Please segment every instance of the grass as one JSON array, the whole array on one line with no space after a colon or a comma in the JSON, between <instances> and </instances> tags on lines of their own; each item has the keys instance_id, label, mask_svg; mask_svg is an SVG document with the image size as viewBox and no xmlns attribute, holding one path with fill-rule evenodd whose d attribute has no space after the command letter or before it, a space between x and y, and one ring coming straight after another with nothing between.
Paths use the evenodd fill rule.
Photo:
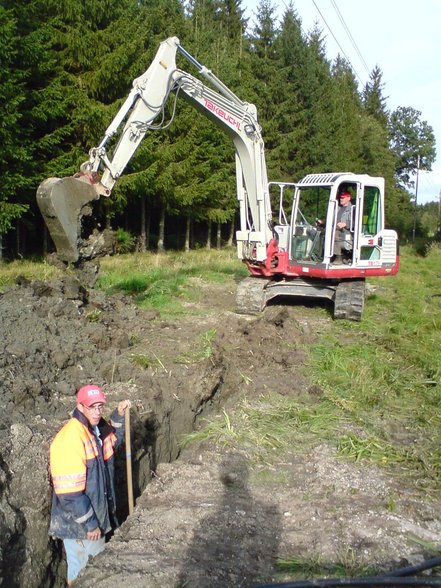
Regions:
<instances>
[{"instance_id":1,"label":"grass","mask_svg":"<svg viewBox=\"0 0 441 588\"><path fill-rule=\"evenodd\" d=\"M16 260L11 262L0 262L0 292L3 292L6 288L10 287L15 283L17 279L22 277L31 281L34 280L40 280L44 281L49 280L61 275L61 271L53 266L44 261L36 260Z\"/></svg>"},{"instance_id":2,"label":"grass","mask_svg":"<svg viewBox=\"0 0 441 588\"><path fill-rule=\"evenodd\" d=\"M208 421L205 427L182 440L183 445L193 441L212 441L223 446L244 446L255 460L265 462L289 449L303 450L312 444L326 442L334 445L343 459L373 464L413 477L420 487L435 494L441 492L441 353L441 249L433 248L427 257L419 257L409 249L403 250L401 271L394 277L368 280L375 292L368 296L363 319L360 323L335 321L327 335L310 350L306 370L312 382L322 390L322 396L313 404L308 400L282 398L275 394L263 397L251 405L246 400L231 414L224 413Z\"/></svg>"},{"instance_id":3,"label":"grass","mask_svg":"<svg viewBox=\"0 0 441 588\"><path fill-rule=\"evenodd\" d=\"M332 438L336 423L326 411L326 406L322 404L311 406L275 393L270 393L250 402L246 399L242 400L234 412L230 415L225 411L205 421L204 427L189 434L182 438L180 447L184 447L191 443L209 441L226 448L245 447L252 462L271 462L271 455L275 452L279 455L295 447L306 450L323 437Z\"/></svg>"},{"instance_id":4,"label":"grass","mask_svg":"<svg viewBox=\"0 0 441 588\"><path fill-rule=\"evenodd\" d=\"M104 259L101 264L101 271L97 286L108 293L123 292L134 297L138 305L143 308L153 308L169 315L175 315L185 312L181 302L199 300L202 291L198 287L198 280L210 283L221 283L228 279L237 280L248 275L245 266L238 261L233 249L220 251L214 250L198 250L185 253L181 252L173 252L165 254L158 254L146 253L142 254L120 255Z\"/></svg>"},{"instance_id":5,"label":"grass","mask_svg":"<svg viewBox=\"0 0 441 588\"><path fill-rule=\"evenodd\" d=\"M207 283L223 283L228 280L237 281L248 275L247 269L237 258L235 249L211 250L202 249L186 252L168 252L163 254L149 253L121 254L100 259L100 274L96 286L109 294L119 292L131 296L141 308L152 308L169 315L181 314L186 311L181 302L199 300L202 295L199 285L201 281ZM0 264L0 291L13 285L19 276L30 280L49 280L62 275L61 271L45 262L26 260L20 260L12 262Z\"/></svg>"},{"instance_id":6,"label":"grass","mask_svg":"<svg viewBox=\"0 0 441 588\"><path fill-rule=\"evenodd\" d=\"M349 577L373 575L374 571L357 559L356 555L351 548L341 552L340 556L335 563L326 563L320 555L313 555L305 558L299 557L295 557L277 560L276 565L276 570L282 573L289 574L291 579L302 578L347 578Z\"/></svg>"},{"instance_id":7,"label":"grass","mask_svg":"<svg viewBox=\"0 0 441 588\"><path fill-rule=\"evenodd\" d=\"M178 354L174 359L174 362L188 365L198 363L210 358L213 352L212 344L216 334L216 329L210 329L201 335L199 340L195 346L196 350ZM153 368L154 369L160 369L166 372L168 371L161 359L154 353L152 356L144 354L132 354L130 360L132 364L141 369Z\"/></svg>"},{"instance_id":8,"label":"grass","mask_svg":"<svg viewBox=\"0 0 441 588\"><path fill-rule=\"evenodd\" d=\"M368 565L359 558L352 548L341 549L336 562L327 562L318 554L313 554L306 557L296 556L278 559L275 566L277 571L282 574L289 575L291 580L309 578L319 579L330 578L348 578L372 576L379 574L384 574L384 570L379 571ZM433 543L422 541L413 537L413 542L419 545L429 557L439 557L440 553L439 546ZM439 575L439 567L436 567L431 570L435 576Z\"/></svg>"},{"instance_id":9,"label":"grass","mask_svg":"<svg viewBox=\"0 0 441 588\"><path fill-rule=\"evenodd\" d=\"M320 385L335 417L355 423L360 431L357 435L348 433L341 427L336 443L342 455L357 461L364 460L384 466L399 466L420 479L427 488L441 490L441 387L441 355L439 351L441 343L441 249L435 247L426 258L418 257L410 250L405 250L399 275L389 279L368 281L380 290L368 298L365 310L365 315L361 323L335 322L331 335L312 350L308 368L311 378Z\"/></svg>"},{"instance_id":10,"label":"grass","mask_svg":"<svg viewBox=\"0 0 441 588\"><path fill-rule=\"evenodd\" d=\"M178 355L176 359L177 363L186 364L192 364L201 362L210 358L213 352L213 342L216 336L217 330L212 328L206 332L201 335L199 344L197 345L197 349L194 351L183 353Z\"/></svg>"}]
</instances>

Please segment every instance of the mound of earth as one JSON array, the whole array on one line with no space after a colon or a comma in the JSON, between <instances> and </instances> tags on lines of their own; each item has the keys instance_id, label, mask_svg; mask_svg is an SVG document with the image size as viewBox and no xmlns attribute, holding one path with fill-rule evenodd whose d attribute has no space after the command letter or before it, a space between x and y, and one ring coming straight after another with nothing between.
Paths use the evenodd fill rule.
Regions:
<instances>
[{"instance_id":1,"label":"mound of earth","mask_svg":"<svg viewBox=\"0 0 441 588\"><path fill-rule=\"evenodd\" d=\"M234 587L256 585L289 577L276 573L275 560L294 558L360 564L386 570L425 558L422 545L441 541L441 510L436 500L418 493L411 482L393 479L380 469L341 461L330 445L273 457L270 464L255 465L244 446L231 451L207 443L180 451L179 442L182 436L203 424L203 418L216 411L233 411L244 396L251 402L271 390L287 396L309 393L312 398L321 391L309 383L302 369L310 346L320 334L332 328L332 319L321 310L299 306L270 306L258 317L243 317L234 313L234 284L197 285L201 293L199 302L187 303L183 316L166 317L154 311L141 311L125 296L108 297L98 290L84 288L74 276L49 283L20 281L0 297L0 390L3 410L0 414L0 526L1 572L4 586L29 588L64 586L65 564L61 545L47 537L51 492L48 474L48 450L51 439L73 410L76 388L91 381L106 389L109 413L121 398L130 398L134 405L131 416L135 511L128 516L124 455L119 454L117 467L120 528L78 579L77 586L177 587Z\"/></svg>"}]
</instances>

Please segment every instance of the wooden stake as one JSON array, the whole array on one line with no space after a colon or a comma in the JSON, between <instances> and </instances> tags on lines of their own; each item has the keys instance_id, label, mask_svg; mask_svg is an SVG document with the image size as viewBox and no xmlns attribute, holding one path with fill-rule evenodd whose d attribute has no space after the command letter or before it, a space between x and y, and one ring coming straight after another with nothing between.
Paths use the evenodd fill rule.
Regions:
<instances>
[{"instance_id":1,"label":"wooden stake","mask_svg":"<svg viewBox=\"0 0 441 588\"><path fill-rule=\"evenodd\" d=\"M126 408L125 413L125 438L126 460L127 483L128 493L128 497L129 515L132 514L134 506L133 493L132 470L131 445L130 418L130 408Z\"/></svg>"}]
</instances>

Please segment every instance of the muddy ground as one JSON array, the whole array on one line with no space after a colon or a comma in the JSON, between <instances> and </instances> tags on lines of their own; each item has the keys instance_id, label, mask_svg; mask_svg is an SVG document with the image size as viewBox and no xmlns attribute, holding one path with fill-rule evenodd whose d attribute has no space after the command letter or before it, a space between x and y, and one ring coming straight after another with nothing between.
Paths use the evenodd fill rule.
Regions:
<instances>
[{"instance_id":1,"label":"muddy ground","mask_svg":"<svg viewBox=\"0 0 441 588\"><path fill-rule=\"evenodd\" d=\"M323 308L298 305L270 306L257 318L234 314L234 283L211 285L196 283L199 301L184 304L185 314L171 318L152 311L141 311L123 296L107 297L99 291L82 287L73 275L50 283L20 281L0 297L0 396L0 536L2 585L9 588L63 587L66 567L61 546L47 537L50 497L47 463L49 442L73 409L75 389L89 381L102 385L108 395L109 412L121 398L130 398L135 405L131 417L135 510L128 518L124 452L118 456L119 514L124 523L107 545L105 552L93 560L77 582L76 586L135 587L243 587L285 580L291 577L276 572L275 560L293 558L385 571L427 558L427 546L441 543L441 510L438 500L421 494L409 479L398 479L377 468L340 461L333 447L323 445L304 451L274 456L270 464L255 464L249 447L222 448L207 444L179 450L181 436L202 425L206 416L233 411L244 396L250 402L273 390L290 397L307 393L313 402L321 390L310 383L302 370L309 346L334 325L330 313Z\"/></svg>"}]
</instances>

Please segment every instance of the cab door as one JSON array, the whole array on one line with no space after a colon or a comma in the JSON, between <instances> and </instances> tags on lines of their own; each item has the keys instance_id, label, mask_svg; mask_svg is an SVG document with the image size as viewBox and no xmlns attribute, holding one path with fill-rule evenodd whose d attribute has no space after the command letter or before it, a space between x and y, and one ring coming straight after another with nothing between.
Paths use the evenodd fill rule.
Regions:
<instances>
[{"instance_id":1,"label":"cab door","mask_svg":"<svg viewBox=\"0 0 441 588\"><path fill-rule=\"evenodd\" d=\"M381 265L382 251L384 240L383 229L384 231L384 220L383 193L380 186L364 184L360 184L357 193L357 204L356 227L354 239L355 248L355 263L364 266L376 266Z\"/></svg>"}]
</instances>

